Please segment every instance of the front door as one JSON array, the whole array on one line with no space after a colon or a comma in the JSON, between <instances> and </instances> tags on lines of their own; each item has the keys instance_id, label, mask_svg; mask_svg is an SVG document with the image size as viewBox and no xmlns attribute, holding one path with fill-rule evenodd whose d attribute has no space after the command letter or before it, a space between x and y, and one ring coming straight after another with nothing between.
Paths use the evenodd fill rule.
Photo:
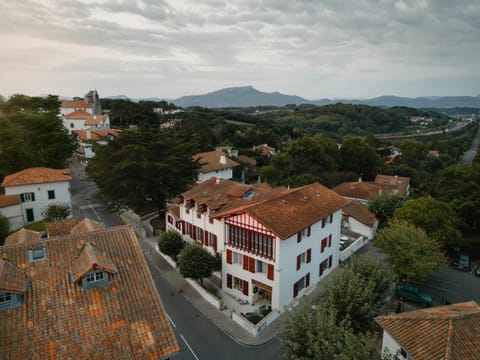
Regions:
<instances>
[{"instance_id":1,"label":"front door","mask_svg":"<svg viewBox=\"0 0 480 360\"><path fill-rule=\"evenodd\" d=\"M26 209L26 212L27 222L33 222L34 220L34 213L32 208L28 209Z\"/></svg>"}]
</instances>

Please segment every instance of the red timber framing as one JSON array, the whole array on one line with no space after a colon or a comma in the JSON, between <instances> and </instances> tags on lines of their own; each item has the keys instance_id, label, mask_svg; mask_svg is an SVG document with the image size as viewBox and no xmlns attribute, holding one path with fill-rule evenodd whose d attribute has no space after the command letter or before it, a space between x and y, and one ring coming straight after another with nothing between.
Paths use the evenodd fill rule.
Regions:
<instances>
[{"instance_id":1,"label":"red timber framing","mask_svg":"<svg viewBox=\"0 0 480 360\"><path fill-rule=\"evenodd\" d=\"M275 234L247 214L242 214L226 218L227 232L227 236L226 243L231 246L247 251L258 256L274 259L275 251Z\"/></svg>"}]
</instances>

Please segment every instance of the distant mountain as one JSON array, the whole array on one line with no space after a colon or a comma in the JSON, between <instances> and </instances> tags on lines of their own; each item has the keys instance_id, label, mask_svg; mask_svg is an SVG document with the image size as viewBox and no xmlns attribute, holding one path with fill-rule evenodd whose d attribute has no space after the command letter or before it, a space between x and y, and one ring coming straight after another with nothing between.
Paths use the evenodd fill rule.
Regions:
<instances>
[{"instance_id":1,"label":"distant mountain","mask_svg":"<svg viewBox=\"0 0 480 360\"><path fill-rule=\"evenodd\" d=\"M236 87L222 89L202 95L183 96L169 101L180 107L185 107L198 106L210 108L243 107L268 106L284 106L288 104L305 104L324 105L337 103L360 104L383 107L402 106L417 108L443 108L466 107L480 108L480 97L462 96L451 96L443 97L435 96L411 98L394 96L382 96L370 99L330 99L310 100L294 95L287 95L276 92L268 93L260 91L250 86Z\"/></svg>"},{"instance_id":2,"label":"distant mountain","mask_svg":"<svg viewBox=\"0 0 480 360\"><path fill-rule=\"evenodd\" d=\"M284 106L288 104L312 104L313 102L300 97L282 94L278 92L268 93L259 91L251 86L235 87L222 89L202 95L185 96L171 100L176 106L184 107L197 106L212 108L235 107L240 107L269 106Z\"/></svg>"}]
</instances>

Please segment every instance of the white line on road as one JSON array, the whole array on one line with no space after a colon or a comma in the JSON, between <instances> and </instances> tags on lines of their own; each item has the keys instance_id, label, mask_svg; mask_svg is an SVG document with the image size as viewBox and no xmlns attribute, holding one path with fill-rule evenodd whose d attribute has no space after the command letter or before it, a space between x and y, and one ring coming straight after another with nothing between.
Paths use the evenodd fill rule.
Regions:
<instances>
[{"instance_id":1,"label":"white line on road","mask_svg":"<svg viewBox=\"0 0 480 360\"><path fill-rule=\"evenodd\" d=\"M199 359L189 344L183 336L183 334L180 334L180 336L187 346L193 355L196 360L200 360Z\"/></svg>"},{"instance_id":2,"label":"white line on road","mask_svg":"<svg viewBox=\"0 0 480 360\"><path fill-rule=\"evenodd\" d=\"M90 206L90 207L99 221L100 223L104 224L101 218L98 214L95 209L90 202L89 200L88 203Z\"/></svg>"},{"instance_id":3,"label":"white line on road","mask_svg":"<svg viewBox=\"0 0 480 360\"><path fill-rule=\"evenodd\" d=\"M167 317L169 321L170 321L174 328L176 328L176 325L175 324L168 314L166 314Z\"/></svg>"}]
</instances>

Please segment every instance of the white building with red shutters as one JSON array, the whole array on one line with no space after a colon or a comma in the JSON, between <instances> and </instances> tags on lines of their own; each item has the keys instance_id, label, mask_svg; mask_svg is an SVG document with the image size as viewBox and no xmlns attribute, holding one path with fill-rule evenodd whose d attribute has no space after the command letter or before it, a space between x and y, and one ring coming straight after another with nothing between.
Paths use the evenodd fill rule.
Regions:
<instances>
[{"instance_id":1,"label":"white building with red shutters","mask_svg":"<svg viewBox=\"0 0 480 360\"><path fill-rule=\"evenodd\" d=\"M186 240L207 247L210 251L222 253L222 287L224 291L241 300L254 304L260 302L269 306L273 309L281 309L313 287L339 264L339 242L342 213L342 208L349 202L331 190L317 183L294 189L277 188L273 189L264 184L250 185L241 184L226 180L213 178L178 196L179 206L167 211L167 228L181 232Z\"/></svg>"}]
</instances>

